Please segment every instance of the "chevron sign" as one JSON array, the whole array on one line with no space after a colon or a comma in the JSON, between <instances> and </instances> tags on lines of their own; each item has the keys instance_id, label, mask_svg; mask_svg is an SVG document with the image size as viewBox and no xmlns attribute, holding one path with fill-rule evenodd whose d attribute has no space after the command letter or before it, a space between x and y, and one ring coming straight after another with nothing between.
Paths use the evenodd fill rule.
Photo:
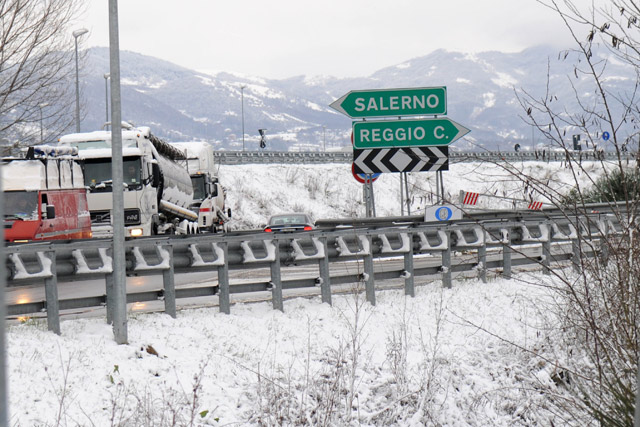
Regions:
<instances>
[{"instance_id":1,"label":"chevron sign","mask_svg":"<svg viewBox=\"0 0 640 427\"><path fill-rule=\"evenodd\" d=\"M428 147L415 147L372 149L354 149L354 169L356 173L361 173L370 174L374 173L405 172L435 171L448 170L448 146L430 146Z\"/></svg>"}]
</instances>

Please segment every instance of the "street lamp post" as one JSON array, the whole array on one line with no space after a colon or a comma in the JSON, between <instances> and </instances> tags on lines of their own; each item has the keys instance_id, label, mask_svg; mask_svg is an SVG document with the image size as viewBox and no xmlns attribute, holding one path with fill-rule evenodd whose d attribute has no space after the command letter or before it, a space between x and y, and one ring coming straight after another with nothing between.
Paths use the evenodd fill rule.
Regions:
<instances>
[{"instance_id":1,"label":"street lamp post","mask_svg":"<svg viewBox=\"0 0 640 427\"><path fill-rule=\"evenodd\" d=\"M247 85L243 85L239 88L241 88L241 105L242 125L242 150L244 153L245 149L245 139L244 118L244 109L243 92Z\"/></svg>"},{"instance_id":2,"label":"street lamp post","mask_svg":"<svg viewBox=\"0 0 640 427\"><path fill-rule=\"evenodd\" d=\"M327 126L323 125L323 151L326 152L326 127Z\"/></svg>"},{"instance_id":3,"label":"street lamp post","mask_svg":"<svg viewBox=\"0 0 640 427\"><path fill-rule=\"evenodd\" d=\"M40 121L40 142L42 145L44 141L43 134L43 117L42 108L43 108L49 105L48 103L41 103L40 105L39 103Z\"/></svg>"},{"instance_id":4,"label":"street lamp post","mask_svg":"<svg viewBox=\"0 0 640 427\"><path fill-rule=\"evenodd\" d=\"M76 108L75 112L76 116L76 132L80 132L80 124L79 101L79 82L78 59L78 37L82 36L88 32L88 30L84 28L76 30L72 33L75 43L75 71L76 77L75 81L76 91Z\"/></svg>"},{"instance_id":5,"label":"street lamp post","mask_svg":"<svg viewBox=\"0 0 640 427\"><path fill-rule=\"evenodd\" d=\"M104 74L105 84L105 111L106 115L105 124L105 130L108 130L109 117L109 113L108 92L108 80L110 76L110 73L106 73Z\"/></svg>"}]
</instances>

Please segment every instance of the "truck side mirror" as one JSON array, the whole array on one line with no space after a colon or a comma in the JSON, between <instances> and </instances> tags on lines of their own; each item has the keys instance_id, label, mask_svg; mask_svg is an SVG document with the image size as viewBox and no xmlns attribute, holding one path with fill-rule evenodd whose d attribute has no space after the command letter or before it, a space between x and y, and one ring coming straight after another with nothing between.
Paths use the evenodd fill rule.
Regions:
<instances>
[{"instance_id":1,"label":"truck side mirror","mask_svg":"<svg viewBox=\"0 0 640 427\"><path fill-rule=\"evenodd\" d=\"M46 208L46 215L47 219L54 219L55 217L55 207L52 205L47 205Z\"/></svg>"},{"instance_id":2,"label":"truck side mirror","mask_svg":"<svg viewBox=\"0 0 640 427\"><path fill-rule=\"evenodd\" d=\"M159 164L153 162L152 167L152 186L154 187L158 187L160 183L160 171Z\"/></svg>"},{"instance_id":3,"label":"truck side mirror","mask_svg":"<svg viewBox=\"0 0 640 427\"><path fill-rule=\"evenodd\" d=\"M227 208L229 209L227 210L228 216L227 214L228 218L231 218L232 214L231 216L231 208Z\"/></svg>"}]
</instances>

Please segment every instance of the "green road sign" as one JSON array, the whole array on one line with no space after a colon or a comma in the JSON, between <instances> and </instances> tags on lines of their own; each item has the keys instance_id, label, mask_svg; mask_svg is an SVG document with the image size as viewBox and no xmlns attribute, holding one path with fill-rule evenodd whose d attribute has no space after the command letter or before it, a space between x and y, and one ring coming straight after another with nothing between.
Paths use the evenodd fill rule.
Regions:
<instances>
[{"instance_id":1,"label":"green road sign","mask_svg":"<svg viewBox=\"0 0 640 427\"><path fill-rule=\"evenodd\" d=\"M391 89L351 91L329 105L334 109L352 118L428 115L445 115L447 111L446 104L446 87L429 87L425 88Z\"/></svg>"},{"instance_id":2,"label":"green road sign","mask_svg":"<svg viewBox=\"0 0 640 427\"><path fill-rule=\"evenodd\" d=\"M361 121L353 123L353 148L360 149L402 147L413 147L437 145L448 145L470 132L470 130L447 118L435 118L433 119L391 120L385 121Z\"/></svg>"}]
</instances>

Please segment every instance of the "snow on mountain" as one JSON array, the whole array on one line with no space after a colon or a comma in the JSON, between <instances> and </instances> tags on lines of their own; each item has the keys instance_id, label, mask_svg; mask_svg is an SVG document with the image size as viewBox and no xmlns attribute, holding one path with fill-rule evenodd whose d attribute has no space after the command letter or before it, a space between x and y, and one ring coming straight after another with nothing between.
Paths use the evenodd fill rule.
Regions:
<instances>
[{"instance_id":1,"label":"snow on mountain","mask_svg":"<svg viewBox=\"0 0 640 427\"><path fill-rule=\"evenodd\" d=\"M351 120L330 108L329 104L351 90L402 87L447 86L448 117L471 129L471 133L456 144L458 148L510 149L514 144L533 145L531 128L522 121L523 110L515 98L514 89L525 89L535 97L544 97L549 64L553 95L571 104L574 98L569 79L574 75L574 64L571 57L558 59L558 51L547 47L536 47L512 54L493 52L466 54L441 50L382 69L367 77L341 79L328 76L298 76L280 80L270 80L259 77L260 69L252 76L219 71L208 73L191 70L154 58L130 52L121 52L123 118L140 125L156 124L152 131L170 140L208 140L219 149L238 149L242 147L242 117L241 86L247 86L244 90L244 115L245 141L249 150L257 149L259 141L258 129L267 129L267 150L288 150L299 144L321 149L325 140L328 147L346 146L350 144ZM105 88L103 74L109 71L107 48L89 49L82 79L85 116L82 127L88 130L100 128L105 120ZM632 69L607 56L608 84L621 91L630 90L635 76ZM573 80L579 93L587 98L591 92L588 79Z\"/></svg>"}]
</instances>

